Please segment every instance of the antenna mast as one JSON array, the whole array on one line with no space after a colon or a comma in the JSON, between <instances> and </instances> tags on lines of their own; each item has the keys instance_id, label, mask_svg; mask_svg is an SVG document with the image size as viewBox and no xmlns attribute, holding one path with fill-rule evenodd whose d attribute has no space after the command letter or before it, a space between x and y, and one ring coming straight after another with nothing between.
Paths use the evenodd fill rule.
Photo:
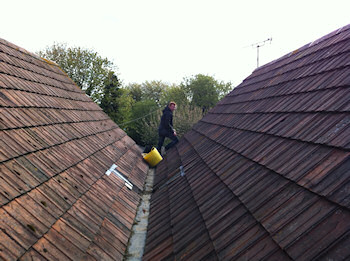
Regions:
<instances>
[{"instance_id":1,"label":"antenna mast","mask_svg":"<svg viewBox=\"0 0 350 261\"><path fill-rule=\"evenodd\" d=\"M269 38L263 41L256 43L255 43L250 46L258 48L257 49L257 67L259 67L259 48L265 45L267 41L268 42L269 41L271 45L272 37Z\"/></svg>"}]
</instances>

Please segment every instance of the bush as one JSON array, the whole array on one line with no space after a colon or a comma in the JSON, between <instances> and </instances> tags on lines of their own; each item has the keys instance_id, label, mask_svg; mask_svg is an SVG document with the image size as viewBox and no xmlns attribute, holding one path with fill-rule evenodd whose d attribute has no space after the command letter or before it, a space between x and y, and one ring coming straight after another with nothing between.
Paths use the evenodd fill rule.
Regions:
<instances>
[{"instance_id":1,"label":"bush","mask_svg":"<svg viewBox=\"0 0 350 261\"><path fill-rule=\"evenodd\" d=\"M125 128L128 135L138 144L142 146L148 145L143 141L144 133L147 132L146 127L144 122L149 122L153 121L152 117L155 111L159 108L158 106L154 101L150 100L143 100L145 101L140 101L135 103L132 108L131 113L131 117L133 120L129 123L125 125Z\"/></svg>"},{"instance_id":2,"label":"bush","mask_svg":"<svg viewBox=\"0 0 350 261\"><path fill-rule=\"evenodd\" d=\"M203 116L202 109L198 107L194 106L186 105L177 107L179 108L174 112L173 123L177 133L179 140L185 133L191 129L193 125L199 121ZM140 145L145 146L147 145L156 146L158 142L158 128L162 114L162 110L158 110L157 112L153 113L150 117L142 119L141 123L142 125L142 132L139 133L140 137L141 143ZM166 138L164 146L171 141Z\"/></svg>"}]
</instances>

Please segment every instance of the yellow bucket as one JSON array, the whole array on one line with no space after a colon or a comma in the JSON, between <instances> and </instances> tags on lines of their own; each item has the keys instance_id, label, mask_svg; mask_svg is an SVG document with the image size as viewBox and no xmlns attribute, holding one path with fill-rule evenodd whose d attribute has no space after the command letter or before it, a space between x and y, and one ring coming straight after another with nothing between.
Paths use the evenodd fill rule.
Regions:
<instances>
[{"instance_id":1,"label":"yellow bucket","mask_svg":"<svg viewBox=\"0 0 350 261\"><path fill-rule=\"evenodd\" d=\"M158 151L155 147L153 147L150 152L143 156L143 157L148 163L148 164L152 167L156 166L163 158L162 157Z\"/></svg>"}]
</instances>

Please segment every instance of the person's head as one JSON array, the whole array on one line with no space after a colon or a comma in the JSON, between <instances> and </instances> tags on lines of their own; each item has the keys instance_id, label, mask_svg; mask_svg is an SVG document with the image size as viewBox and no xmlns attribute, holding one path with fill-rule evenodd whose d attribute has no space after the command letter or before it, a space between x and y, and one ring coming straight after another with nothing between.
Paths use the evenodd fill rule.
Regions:
<instances>
[{"instance_id":1,"label":"person's head","mask_svg":"<svg viewBox=\"0 0 350 261\"><path fill-rule=\"evenodd\" d=\"M176 109L176 103L172 101L171 101L168 106L172 112L173 111Z\"/></svg>"}]
</instances>

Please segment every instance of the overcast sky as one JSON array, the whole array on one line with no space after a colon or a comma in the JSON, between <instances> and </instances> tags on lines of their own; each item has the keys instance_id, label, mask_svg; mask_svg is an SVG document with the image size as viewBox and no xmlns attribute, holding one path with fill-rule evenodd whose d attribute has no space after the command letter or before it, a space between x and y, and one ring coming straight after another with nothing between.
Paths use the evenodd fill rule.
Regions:
<instances>
[{"instance_id":1,"label":"overcast sky","mask_svg":"<svg viewBox=\"0 0 350 261\"><path fill-rule=\"evenodd\" d=\"M112 61L118 68L117 73L124 84L135 82L140 83L153 80L161 80L168 83L180 83L182 79L200 73L209 75L217 79L237 85L250 75L257 65L257 51L253 44L272 38L272 41L259 48L260 65L270 62L300 47L350 23L350 0L294 0L290 1L276 0L123 0L101 0L97 1L83 0L62 0L58 1L44 0L1 0L0 37L31 52L41 51L55 42L92 49Z\"/></svg>"}]
</instances>

